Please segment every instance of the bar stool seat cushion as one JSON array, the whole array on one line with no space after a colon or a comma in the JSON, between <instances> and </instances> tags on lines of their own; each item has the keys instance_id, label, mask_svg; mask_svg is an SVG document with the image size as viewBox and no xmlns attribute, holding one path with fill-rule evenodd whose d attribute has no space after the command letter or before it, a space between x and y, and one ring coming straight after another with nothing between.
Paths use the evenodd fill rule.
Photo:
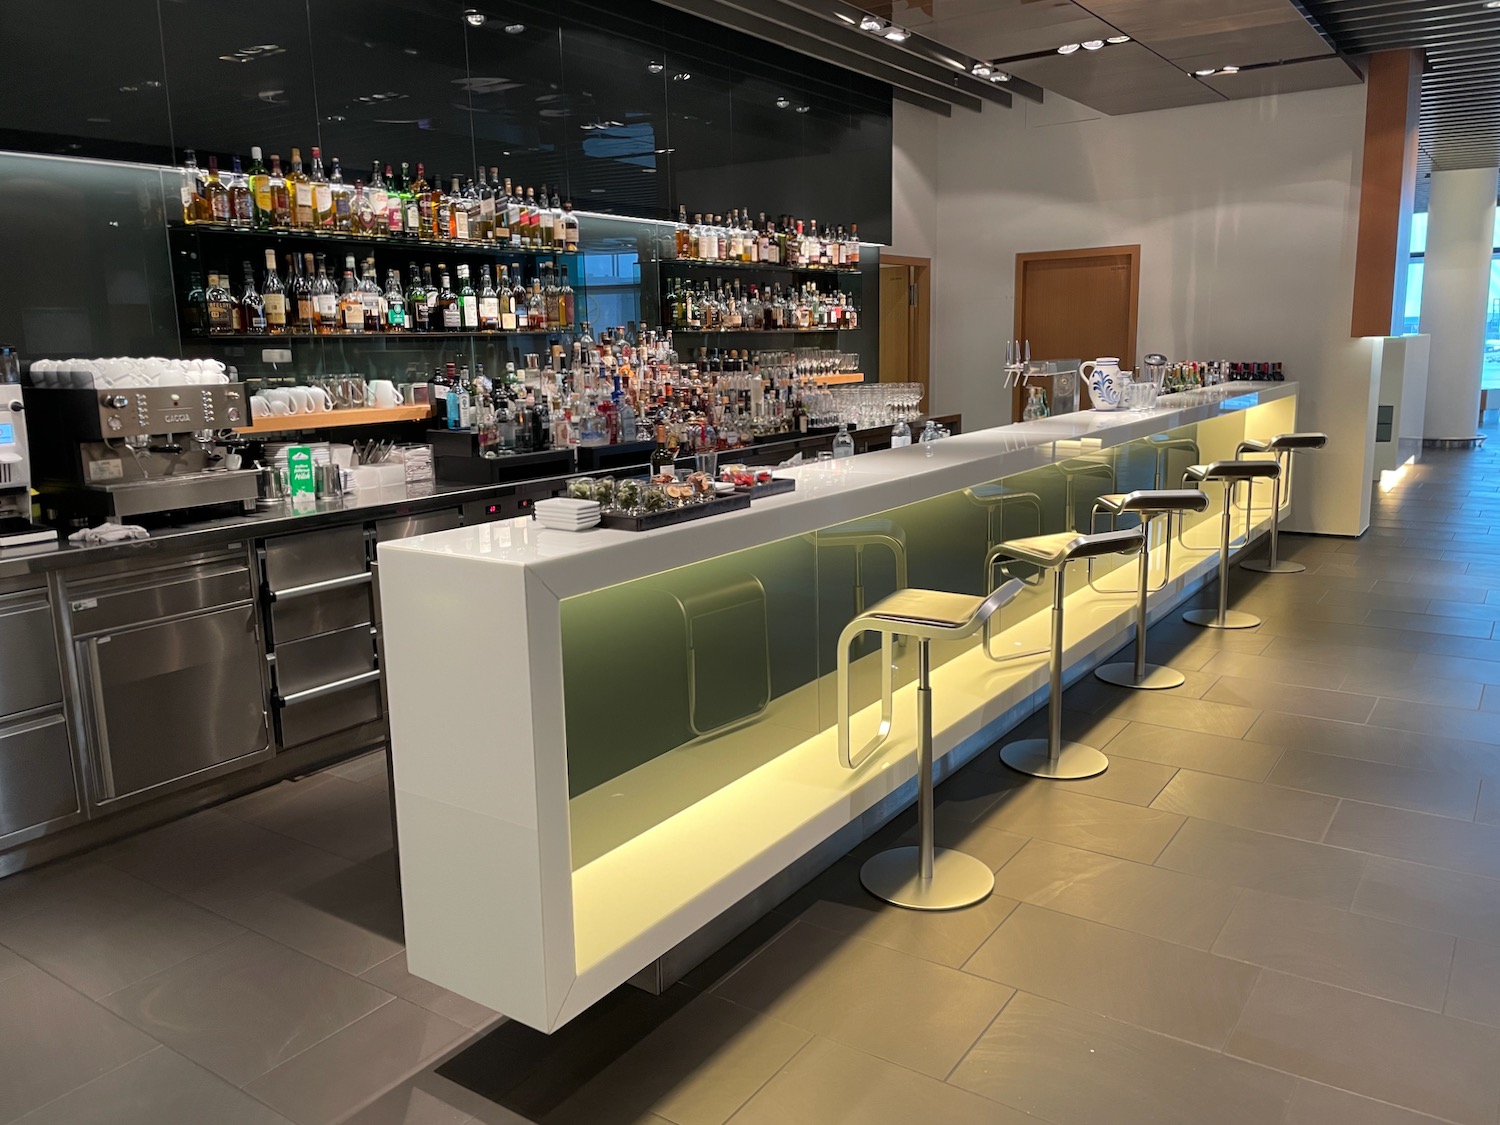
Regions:
<instances>
[{"instance_id":1,"label":"bar stool seat cushion","mask_svg":"<svg viewBox=\"0 0 1500 1125\"><path fill-rule=\"evenodd\" d=\"M831 542L842 541L850 543L893 539L904 544L906 539L904 528L893 520L874 518L851 521L831 528L817 531L817 539L821 542Z\"/></svg>"},{"instance_id":2,"label":"bar stool seat cushion","mask_svg":"<svg viewBox=\"0 0 1500 1125\"><path fill-rule=\"evenodd\" d=\"M1206 510L1208 503L1208 496L1199 489L1143 489L1127 493L1106 494L1097 498L1096 505L1101 510L1114 514L1133 512L1160 513L1165 512L1188 511L1200 512Z\"/></svg>"},{"instance_id":3,"label":"bar stool seat cushion","mask_svg":"<svg viewBox=\"0 0 1500 1125\"><path fill-rule=\"evenodd\" d=\"M1044 568L1055 568L1073 559L1096 557L1109 554L1135 554L1141 549L1142 537L1139 528L1124 530L1085 534L1068 531L1006 541L994 549L995 555L1012 558Z\"/></svg>"},{"instance_id":4,"label":"bar stool seat cushion","mask_svg":"<svg viewBox=\"0 0 1500 1125\"><path fill-rule=\"evenodd\" d=\"M1280 475L1280 465L1274 461L1227 460L1189 466L1184 472L1184 480L1211 481L1234 481L1276 477Z\"/></svg>"},{"instance_id":5,"label":"bar stool seat cushion","mask_svg":"<svg viewBox=\"0 0 1500 1125\"><path fill-rule=\"evenodd\" d=\"M861 616L862 621L883 622L911 627L892 631L918 637L928 630L956 630L968 624L985 600L978 596L950 592L915 589L905 589L896 592L878 602Z\"/></svg>"},{"instance_id":6,"label":"bar stool seat cushion","mask_svg":"<svg viewBox=\"0 0 1500 1125\"><path fill-rule=\"evenodd\" d=\"M1239 449L1259 452L1284 452L1325 448L1328 441L1327 435L1320 432L1294 432L1277 435L1265 442L1249 440L1240 442Z\"/></svg>"}]
</instances>

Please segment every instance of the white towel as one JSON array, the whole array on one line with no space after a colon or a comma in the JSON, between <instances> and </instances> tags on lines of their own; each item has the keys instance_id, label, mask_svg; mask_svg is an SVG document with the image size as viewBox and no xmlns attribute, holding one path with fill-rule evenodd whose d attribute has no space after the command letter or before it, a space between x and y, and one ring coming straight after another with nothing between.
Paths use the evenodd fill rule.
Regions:
<instances>
[{"instance_id":1,"label":"white towel","mask_svg":"<svg viewBox=\"0 0 1500 1125\"><path fill-rule=\"evenodd\" d=\"M105 523L96 527L80 530L69 536L69 542L78 545L90 545L148 538L150 533L144 528L137 525L130 525Z\"/></svg>"}]
</instances>

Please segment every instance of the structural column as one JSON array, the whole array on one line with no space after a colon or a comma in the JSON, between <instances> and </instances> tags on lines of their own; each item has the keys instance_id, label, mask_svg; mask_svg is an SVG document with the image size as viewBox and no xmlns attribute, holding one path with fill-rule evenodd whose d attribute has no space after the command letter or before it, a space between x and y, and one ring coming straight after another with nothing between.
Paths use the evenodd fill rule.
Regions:
<instances>
[{"instance_id":1,"label":"structural column","mask_svg":"<svg viewBox=\"0 0 1500 1125\"><path fill-rule=\"evenodd\" d=\"M1421 332L1431 337L1424 434L1426 442L1466 441L1476 438L1496 209L1497 167L1432 172L1422 298Z\"/></svg>"}]
</instances>

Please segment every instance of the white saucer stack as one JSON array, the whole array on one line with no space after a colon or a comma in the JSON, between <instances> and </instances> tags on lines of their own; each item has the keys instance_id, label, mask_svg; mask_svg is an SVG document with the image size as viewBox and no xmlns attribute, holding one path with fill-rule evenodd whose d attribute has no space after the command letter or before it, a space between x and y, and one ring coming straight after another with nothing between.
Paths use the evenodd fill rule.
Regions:
<instances>
[{"instance_id":1,"label":"white saucer stack","mask_svg":"<svg viewBox=\"0 0 1500 1125\"><path fill-rule=\"evenodd\" d=\"M601 517L601 505L595 501L558 497L539 501L533 506L537 521L546 527L559 530L572 531L584 530L599 525Z\"/></svg>"}]
</instances>

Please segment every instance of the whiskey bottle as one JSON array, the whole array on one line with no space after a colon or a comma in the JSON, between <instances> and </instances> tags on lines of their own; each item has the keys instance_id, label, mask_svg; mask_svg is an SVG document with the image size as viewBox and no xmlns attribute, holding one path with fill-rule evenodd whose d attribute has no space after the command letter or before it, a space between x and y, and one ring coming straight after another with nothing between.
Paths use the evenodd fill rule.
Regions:
<instances>
[{"instance_id":1,"label":"whiskey bottle","mask_svg":"<svg viewBox=\"0 0 1500 1125\"><path fill-rule=\"evenodd\" d=\"M337 289L327 274L324 254L316 254L317 265L311 291L314 316L314 329L317 334L324 335L334 334L339 331L339 295Z\"/></svg>"},{"instance_id":2,"label":"whiskey bottle","mask_svg":"<svg viewBox=\"0 0 1500 1125\"><path fill-rule=\"evenodd\" d=\"M521 212L521 200L517 192L513 189L511 180L506 178L504 184L506 215L505 224L509 235L508 242L513 247L519 247L523 245L523 228Z\"/></svg>"},{"instance_id":3,"label":"whiskey bottle","mask_svg":"<svg viewBox=\"0 0 1500 1125\"><path fill-rule=\"evenodd\" d=\"M442 186L440 177L434 173L431 189L430 215L432 222L428 238L439 241L447 241L451 239L451 218L450 214L451 202L450 198Z\"/></svg>"},{"instance_id":4,"label":"whiskey bottle","mask_svg":"<svg viewBox=\"0 0 1500 1125\"><path fill-rule=\"evenodd\" d=\"M182 209L182 221L189 224L209 221L206 201L203 196L201 174L197 164L195 149L186 149L184 155L184 164L180 174L181 178L180 197Z\"/></svg>"},{"instance_id":5,"label":"whiskey bottle","mask_svg":"<svg viewBox=\"0 0 1500 1125\"><path fill-rule=\"evenodd\" d=\"M366 234L378 238L387 238L390 232L389 223L389 212L391 201L391 190L386 182L390 174L390 166L386 165L385 176L382 176L379 161L372 163L371 180L367 190L370 209L370 216Z\"/></svg>"},{"instance_id":6,"label":"whiskey bottle","mask_svg":"<svg viewBox=\"0 0 1500 1125\"><path fill-rule=\"evenodd\" d=\"M331 186L325 173L319 148L315 146L312 150L312 164L309 178L312 190L314 217L314 228L320 230L334 230L334 215Z\"/></svg>"},{"instance_id":7,"label":"whiskey bottle","mask_svg":"<svg viewBox=\"0 0 1500 1125\"><path fill-rule=\"evenodd\" d=\"M469 196L460 186L459 176L452 177L449 204L450 223L448 236L451 240L467 242L471 236L471 228L469 208ZM460 278L464 274L465 268L460 268Z\"/></svg>"},{"instance_id":8,"label":"whiskey bottle","mask_svg":"<svg viewBox=\"0 0 1500 1125\"><path fill-rule=\"evenodd\" d=\"M479 166L478 171L478 182L475 195L477 202L479 221L478 229L473 232L475 239L482 242L493 242L495 234L495 205L494 190L486 180L484 166Z\"/></svg>"},{"instance_id":9,"label":"whiskey bottle","mask_svg":"<svg viewBox=\"0 0 1500 1125\"><path fill-rule=\"evenodd\" d=\"M232 226L248 229L254 225L254 209L248 181L242 169L239 157L235 155L232 164L232 174L229 184L230 222Z\"/></svg>"},{"instance_id":10,"label":"whiskey bottle","mask_svg":"<svg viewBox=\"0 0 1500 1125\"><path fill-rule=\"evenodd\" d=\"M412 201L408 208L409 218L412 209L415 208L415 223L408 228L408 235L423 240L431 240L434 219L433 212L432 190L425 178L425 167L420 162L417 166L416 180L411 184L410 191Z\"/></svg>"},{"instance_id":11,"label":"whiskey bottle","mask_svg":"<svg viewBox=\"0 0 1500 1125\"><path fill-rule=\"evenodd\" d=\"M318 318L313 293L313 255L309 253L302 256L300 269L296 268L299 260L293 255L288 255L289 273L290 306L295 333L310 335L315 332Z\"/></svg>"},{"instance_id":12,"label":"whiskey bottle","mask_svg":"<svg viewBox=\"0 0 1500 1125\"><path fill-rule=\"evenodd\" d=\"M552 228L552 247L560 251L566 249L566 217L558 194L555 189L552 195L550 213Z\"/></svg>"},{"instance_id":13,"label":"whiskey bottle","mask_svg":"<svg viewBox=\"0 0 1500 1125\"><path fill-rule=\"evenodd\" d=\"M351 193L343 178L339 158L333 158L329 186L332 214L332 229L345 233L355 233L353 229L353 202ZM315 169L317 150L315 148Z\"/></svg>"},{"instance_id":14,"label":"whiskey bottle","mask_svg":"<svg viewBox=\"0 0 1500 1125\"><path fill-rule=\"evenodd\" d=\"M407 318L406 299L401 290L398 271L390 268L387 273L387 280L384 294L386 313L385 331L390 332L404 332L407 327Z\"/></svg>"},{"instance_id":15,"label":"whiskey bottle","mask_svg":"<svg viewBox=\"0 0 1500 1125\"><path fill-rule=\"evenodd\" d=\"M524 332L531 330L529 311L529 296L522 280L520 267L519 263L513 263L513 282L512 295L515 312L515 331Z\"/></svg>"},{"instance_id":16,"label":"whiskey bottle","mask_svg":"<svg viewBox=\"0 0 1500 1125\"><path fill-rule=\"evenodd\" d=\"M184 299L183 316L184 328L189 335L204 335L207 331L207 316L205 288L202 276L198 271L190 272L188 286Z\"/></svg>"},{"instance_id":17,"label":"whiskey bottle","mask_svg":"<svg viewBox=\"0 0 1500 1125\"><path fill-rule=\"evenodd\" d=\"M500 330L506 332L513 332L517 330L518 324L515 291L512 287L509 276L503 265L497 289L500 303Z\"/></svg>"},{"instance_id":18,"label":"whiskey bottle","mask_svg":"<svg viewBox=\"0 0 1500 1125\"><path fill-rule=\"evenodd\" d=\"M565 330L569 330L575 325L575 293L569 282L568 268L565 264L562 268L562 281L559 302L561 324L558 326Z\"/></svg>"},{"instance_id":19,"label":"whiskey bottle","mask_svg":"<svg viewBox=\"0 0 1500 1125\"><path fill-rule=\"evenodd\" d=\"M359 293L363 316L363 332L368 333L378 333L384 330L386 322L385 296L377 281L374 258L370 257L364 261L362 278L359 285Z\"/></svg>"},{"instance_id":20,"label":"whiskey bottle","mask_svg":"<svg viewBox=\"0 0 1500 1125\"><path fill-rule=\"evenodd\" d=\"M293 147L291 156L292 169L287 178L291 206L292 228L299 230L314 230L315 222L314 201L312 183L303 169L300 150Z\"/></svg>"},{"instance_id":21,"label":"whiskey bottle","mask_svg":"<svg viewBox=\"0 0 1500 1125\"><path fill-rule=\"evenodd\" d=\"M578 253L580 242L580 226L578 218L573 212L571 200L563 204L563 236L562 249L569 253Z\"/></svg>"},{"instance_id":22,"label":"whiskey bottle","mask_svg":"<svg viewBox=\"0 0 1500 1125\"><path fill-rule=\"evenodd\" d=\"M409 171L409 165L403 161L401 168L401 175L398 196L397 217L391 221L392 233L404 238L415 238L420 227L418 206L412 189L413 185Z\"/></svg>"},{"instance_id":23,"label":"whiskey bottle","mask_svg":"<svg viewBox=\"0 0 1500 1125\"><path fill-rule=\"evenodd\" d=\"M427 331L426 310L426 294L416 262L409 262L409 282L406 298L407 308L406 325L407 331L418 332Z\"/></svg>"},{"instance_id":24,"label":"whiskey bottle","mask_svg":"<svg viewBox=\"0 0 1500 1125\"><path fill-rule=\"evenodd\" d=\"M459 331L461 327L461 315L457 296L451 288L450 277L445 266L439 264L440 287L437 292L435 306L437 322L434 326L438 331L451 332Z\"/></svg>"},{"instance_id":25,"label":"whiskey bottle","mask_svg":"<svg viewBox=\"0 0 1500 1125\"><path fill-rule=\"evenodd\" d=\"M272 229L289 229L292 225L292 214L291 201L287 181L282 171L279 155L273 154L271 158L271 167L268 179L268 188L270 199L270 225Z\"/></svg>"},{"instance_id":26,"label":"whiskey bottle","mask_svg":"<svg viewBox=\"0 0 1500 1125\"><path fill-rule=\"evenodd\" d=\"M207 204L208 216L207 221L226 225L230 220L230 202L228 190L219 175L216 157L211 154L208 159L208 171L203 188L203 196Z\"/></svg>"},{"instance_id":27,"label":"whiskey bottle","mask_svg":"<svg viewBox=\"0 0 1500 1125\"><path fill-rule=\"evenodd\" d=\"M481 268L481 286L478 293L478 329L484 332L500 331L501 316L499 295L491 280L490 265L484 264Z\"/></svg>"},{"instance_id":28,"label":"whiskey bottle","mask_svg":"<svg viewBox=\"0 0 1500 1125\"><path fill-rule=\"evenodd\" d=\"M252 225L259 230L271 230L275 224L270 178L262 162L262 150L254 145L251 149L251 163L247 176L247 186L250 196L252 208Z\"/></svg>"},{"instance_id":29,"label":"whiskey bottle","mask_svg":"<svg viewBox=\"0 0 1500 1125\"><path fill-rule=\"evenodd\" d=\"M531 332L545 332L548 328L548 314L539 279L534 277L532 292L528 302L527 317L528 327Z\"/></svg>"},{"instance_id":30,"label":"whiskey bottle","mask_svg":"<svg viewBox=\"0 0 1500 1125\"><path fill-rule=\"evenodd\" d=\"M264 251L265 275L261 296L265 320L265 331L271 335L285 335L288 329L286 293L281 279L277 272L275 253L271 248Z\"/></svg>"},{"instance_id":31,"label":"whiskey bottle","mask_svg":"<svg viewBox=\"0 0 1500 1125\"><path fill-rule=\"evenodd\" d=\"M351 234L366 237L372 236L378 231L373 206L362 180L356 180L355 190L349 205L349 230ZM383 220L379 228L383 232Z\"/></svg>"},{"instance_id":32,"label":"whiskey bottle","mask_svg":"<svg viewBox=\"0 0 1500 1125\"><path fill-rule=\"evenodd\" d=\"M676 259L685 260L691 257L690 240L691 236L685 205L680 205L674 238L674 254Z\"/></svg>"},{"instance_id":33,"label":"whiskey bottle","mask_svg":"<svg viewBox=\"0 0 1500 1125\"><path fill-rule=\"evenodd\" d=\"M540 228L534 189L528 188L522 206L523 246L529 249L540 249Z\"/></svg>"},{"instance_id":34,"label":"whiskey bottle","mask_svg":"<svg viewBox=\"0 0 1500 1125\"><path fill-rule=\"evenodd\" d=\"M233 295L218 272L210 272L205 293L208 333L215 335L228 335L234 333L237 319L236 304Z\"/></svg>"},{"instance_id":35,"label":"whiskey bottle","mask_svg":"<svg viewBox=\"0 0 1500 1125\"><path fill-rule=\"evenodd\" d=\"M242 263L244 283L243 290L239 303L241 331L247 334L264 335L267 331L267 319L262 297L256 290L251 264L247 261Z\"/></svg>"},{"instance_id":36,"label":"whiskey bottle","mask_svg":"<svg viewBox=\"0 0 1500 1125\"><path fill-rule=\"evenodd\" d=\"M496 167L491 167L490 173L494 194L494 227L492 239L497 245L511 245L511 229L509 223L508 200L508 181L503 188Z\"/></svg>"},{"instance_id":37,"label":"whiskey bottle","mask_svg":"<svg viewBox=\"0 0 1500 1125\"><path fill-rule=\"evenodd\" d=\"M477 294L471 283L468 264L459 264L457 268L458 282L457 300L459 316L459 330L466 332L476 331L480 329Z\"/></svg>"},{"instance_id":38,"label":"whiskey bottle","mask_svg":"<svg viewBox=\"0 0 1500 1125\"><path fill-rule=\"evenodd\" d=\"M423 326L429 331L442 331L441 317L437 308L439 290L434 280L431 265L424 264L422 268L424 305ZM440 270L446 268L439 264Z\"/></svg>"},{"instance_id":39,"label":"whiskey bottle","mask_svg":"<svg viewBox=\"0 0 1500 1125\"><path fill-rule=\"evenodd\" d=\"M360 285L355 276L355 258L350 253L346 258L338 300L338 324L339 330L350 333L363 333L365 329L363 298L360 291Z\"/></svg>"}]
</instances>

